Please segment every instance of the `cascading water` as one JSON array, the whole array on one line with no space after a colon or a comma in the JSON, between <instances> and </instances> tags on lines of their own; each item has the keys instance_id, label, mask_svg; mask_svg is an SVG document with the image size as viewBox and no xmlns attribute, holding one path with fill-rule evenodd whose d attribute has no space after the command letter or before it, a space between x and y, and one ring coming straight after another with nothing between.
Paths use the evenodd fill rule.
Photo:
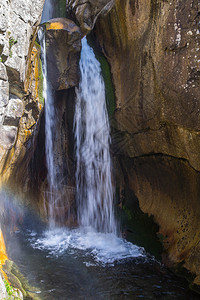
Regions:
<instances>
[{"instance_id":1,"label":"cascading water","mask_svg":"<svg viewBox=\"0 0 200 300\"><path fill-rule=\"evenodd\" d=\"M110 132L105 97L105 89L99 62L96 59L93 51L87 43L86 37L82 41L82 48L80 64L81 76L80 85L77 94L74 121L74 127L76 143L77 168L76 173L77 203L78 220L81 228L69 230L64 228L55 228L57 215L60 219L60 211L55 212L58 206L62 207L65 197L61 197L59 201L55 199L59 193L59 184L57 179L56 170L57 166L55 162L54 153L55 149L53 141L56 129L56 124L53 91L48 81L47 75L45 39L44 31L41 30L39 34L40 40L42 46L43 60L45 110L46 154L48 174L48 184L49 188L46 206L50 224L50 230L46 231L43 236L39 238L35 238L35 233L30 240L34 248L39 249L46 249L57 255L69 249L76 249L84 251L92 250L93 259L97 262L102 264L109 263L129 257L134 257L143 256L143 251L136 246L123 240L116 235L117 229L114 213L113 202L113 191L111 165L111 161L109 149L110 143ZM60 224L64 225L64 221Z\"/></svg>"},{"instance_id":2,"label":"cascading water","mask_svg":"<svg viewBox=\"0 0 200 300\"><path fill-rule=\"evenodd\" d=\"M48 217L50 227L55 227L55 221L56 217L55 213L56 201L56 196L58 188L57 183L56 169L54 155L54 146L53 148L55 134L56 122L56 115L54 101L54 94L53 89L48 81L47 74L46 48L45 39L45 33L43 29L39 29L38 35L40 42L43 61L43 95L45 102L45 149L46 155L47 173L47 177L48 189L45 194L44 208Z\"/></svg>"},{"instance_id":3,"label":"cascading water","mask_svg":"<svg viewBox=\"0 0 200 300\"><path fill-rule=\"evenodd\" d=\"M82 50L80 63L81 79L77 95L75 113L75 131L77 164L76 177L78 220L82 227L91 227L98 231L106 233L116 233L116 225L113 207L113 191L111 165L111 161L109 148L110 144L110 133L108 117L106 108L105 91L104 82L101 73L100 63L96 59L93 50L87 43L86 37L82 41Z\"/></svg>"},{"instance_id":4,"label":"cascading water","mask_svg":"<svg viewBox=\"0 0 200 300\"><path fill-rule=\"evenodd\" d=\"M42 23L49 21L52 17L53 19L53 14L55 2L55 0L45 0L43 11L41 22Z\"/></svg>"}]
</instances>

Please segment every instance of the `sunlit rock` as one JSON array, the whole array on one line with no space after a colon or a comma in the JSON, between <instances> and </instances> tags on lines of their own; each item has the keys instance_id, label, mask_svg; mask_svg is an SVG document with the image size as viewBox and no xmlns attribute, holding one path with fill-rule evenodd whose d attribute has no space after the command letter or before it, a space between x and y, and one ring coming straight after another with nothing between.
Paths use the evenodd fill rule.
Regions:
<instances>
[{"instance_id":1,"label":"sunlit rock","mask_svg":"<svg viewBox=\"0 0 200 300\"><path fill-rule=\"evenodd\" d=\"M13 96L10 97L8 105L6 109L3 125L16 126L18 126L20 118L21 118L23 111L23 104L22 100L17 98L17 97L13 95Z\"/></svg>"},{"instance_id":2,"label":"sunlit rock","mask_svg":"<svg viewBox=\"0 0 200 300\"><path fill-rule=\"evenodd\" d=\"M0 6L1 19L0 20L0 162L1 182L8 179L17 165L17 161L19 158L23 159L27 147L27 143L35 129L35 126L38 121L42 107L41 85L42 79L38 70L41 70L38 55L34 62L31 56L37 32L37 26L40 22L44 0L25 1L25 0L9 1L3 0ZM35 84L34 88L31 88L31 79ZM34 71L30 71L30 65L32 65ZM35 82L32 78L36 78Z\"/></svg>"},{"instance_id":3,"label":"sunlit rock","mask_svg":"<svg viewBox=\"0 0 200 300\"><path fill-rule=\"evenodd\" d=\"M1 228L0 230L0 269L1 269L3 264L4 264L7 259L7 256L5 244L3 234Z\"/></svg>"},{"instance_id":4,"label":"sunlit rock","mask_svg":"<svg viewBox=\"0 0 200 300\"><path fill-rule=\"evenodd\" d=\"M7 81L8 79L8 78L5 65L1 62L0 63L0 80L2 80Z\"/></svg>"}]
</instances>

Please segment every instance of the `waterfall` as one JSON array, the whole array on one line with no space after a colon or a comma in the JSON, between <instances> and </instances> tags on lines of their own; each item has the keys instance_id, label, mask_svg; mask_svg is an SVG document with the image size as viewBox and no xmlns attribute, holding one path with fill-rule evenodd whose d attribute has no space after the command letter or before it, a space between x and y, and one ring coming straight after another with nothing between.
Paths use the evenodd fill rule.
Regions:
<instances>
[{"instance_id":1,"label":"waterfall","mask_svg":"<svg viewBox=\"0 0 200 300\"><path fill-rule=\"evenodd\" d=\"M77 160L76 179L77 199L78 221L82 227L91 227L98 231L108 233L116 233L116 224L114 216L113 201L113 188L112 181L111 160L109 148L110 142L110 131L105 98L105 88L101 72L100 64L96 59L93 50L87 43L86 37L82 41L82 50L80 63L81 79L77 92L74 123L76 144L76 156Z\"/></svg>"},{"instance_id":2,"label":"waterfall","mask_svg":"<svg viewBox=\"0 0 200 300\"><path fill-rule=\"evenodd\" d=\"M55 227L56 211L56 196L58 189L57 181L56 170L54 155L54 143L56 123L56 115L54 101L54 93L53 89L48 81L47 74L46 48L45 39L45 33L43 29L39 29L38 36L40 41L42 57L43 65L43 95L45 103L44 107L45 111L45 149L46 155L47 175L47 179L48 189L45 193L44 200L44 208L49 221L50 227Z\"/></svg>"},{"instance_id":3,"label":"waterfall","mask_svg":"<svg viewBox=\"0 0 200 300\"><path fill-rule=\"evenodd\" d=\"M42 16L41 23L44 23L48 21L53 18L54 6L54 4L55 0L45 0Z\"/></svg>"}]
</instances>

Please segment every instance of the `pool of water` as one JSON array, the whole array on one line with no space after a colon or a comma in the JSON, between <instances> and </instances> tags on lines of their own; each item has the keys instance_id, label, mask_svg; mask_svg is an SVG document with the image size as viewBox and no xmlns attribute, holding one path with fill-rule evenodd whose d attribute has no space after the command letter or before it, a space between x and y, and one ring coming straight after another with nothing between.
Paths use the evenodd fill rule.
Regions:
<instances>
[{"instance_id":1,"label":"pool of water","mask_svg":"<svg viewBox=\"0 0 200 300\"><path fill-rule=\"evenodd\" d=\"M31 285L37 287L35 292L40 299L49 300L57 299L61 300L70 299L167 299L199 299L199 296L189 290L187 282L183 279L177 277L142 249L122 239L116 237L110 234L100 234L90 230L72 230L62 229L38 231L33 230L36 226L31 228L23 228L17 231L7 239L7 248L9 257L16 263Z\"/></svg>"}]
</instances>

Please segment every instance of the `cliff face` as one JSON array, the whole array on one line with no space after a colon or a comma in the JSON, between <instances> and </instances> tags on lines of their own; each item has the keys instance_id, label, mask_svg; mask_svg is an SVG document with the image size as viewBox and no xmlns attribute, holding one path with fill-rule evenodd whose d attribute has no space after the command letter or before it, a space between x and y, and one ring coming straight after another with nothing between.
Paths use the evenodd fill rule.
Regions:
<instances>
[{"instance_id":1,"label":"cliff face","mask_svg":"<svg viewBox=\"0 0 200 300\"><path fill-rule=\"evenodd\" d=\"M0 13L1 17L0 22L0 98L0 157L1 181L4 174L4 180L9 177L12 172L12 169L18 158L22 160L27 147L25 145L34 130L40 114L42 106L39 102L39 87L39 68L39 55L40 49L34 43L36 35L37 27L40 21L44 0L24 1L26 0L11 0L13 1L2 0L0 7ZM29 66L32 64L33 66L31 71Z\"/></svg>"},{"instance_id":2,"label":"cliff face","mask_svg":"<svg viewBox=\"0 0 200 300\"><path fill-rule=\"evenodd\" d=\"M97 46L101 48L110 64L116 97L116 108L111 122L112 128L112 150L121 169L116 174L121 190L127 185L137 197L142 211L151 215L159 226L159 231L164 247L163 261L170 266L180 263L196 276L194 283L200 284L200 230L199 226L200 210L199 198L200 194L200 117L200 85L200 8L198 0L176 1L154 0L118 0L114 1L104 0L94 1L71 0L66 1L67 13L81 29L74 25L80 36L92 30L97 20L94 30ZM25 180L20 183L26 191L27 168L34 150L38 160L33 159L32 182L33 188L43 181L45 189L46 170L41 170L40 165L45 166L44 141L44 119L41 120L42 126L38 130L43 105L42 100L40 48L35 42L36 28L40 20L44 0L27 1L23 0L2 1L0 8L0 143L0 162L1 180L5 181L11 176ZM55 93L59 104L57 109L60 120L58 125L59 139L64 140L62 149L58 148L59 164L63 167L63 161L69 160L69 166L65 166L65 174L70 169L74 171L72 136L74 89ZM55 53L58 63L65 59L65 47L61 46L62 50L59 54ZM61 86L61 90L76 85L78 76L73 71L73 84ZM34 133L38 133L38 147L34 148ZM60 32L49 32L58 37L61 45ZM74 66L77 71L78 49ZM73 189L74 177L70 183ZM78 37L78 48L81 44Z\"/></svg>"},{"instance_id":3,"label":"cliff face","mask_svg":"<svg viewBox=\"0 0 200 300\"><path fill-rule=\"evenodd\" d=\"M116 0L115 5L108 15L98 20L95 29L97 45L101 47L110 64L116 95L116 108L113 119L111 121L113 128L113 150L121 164L122 170L128 180L129 187L133 190L139 201L140 207L144 212L154 216L155 221L159 224L165 251L164 260L169 265L183 262L185 267L197 276L194 282L199 284L200 268L200 230L199 226L200 208L199 198L200 194L199 186L200 174L200 137L199 133L200 125L200 80L200 26L200 8L197 0L179 1L152 1L148 0L128 1ZM120 183L125 179L119 178Z\"/></svg>"}]
</instances>

